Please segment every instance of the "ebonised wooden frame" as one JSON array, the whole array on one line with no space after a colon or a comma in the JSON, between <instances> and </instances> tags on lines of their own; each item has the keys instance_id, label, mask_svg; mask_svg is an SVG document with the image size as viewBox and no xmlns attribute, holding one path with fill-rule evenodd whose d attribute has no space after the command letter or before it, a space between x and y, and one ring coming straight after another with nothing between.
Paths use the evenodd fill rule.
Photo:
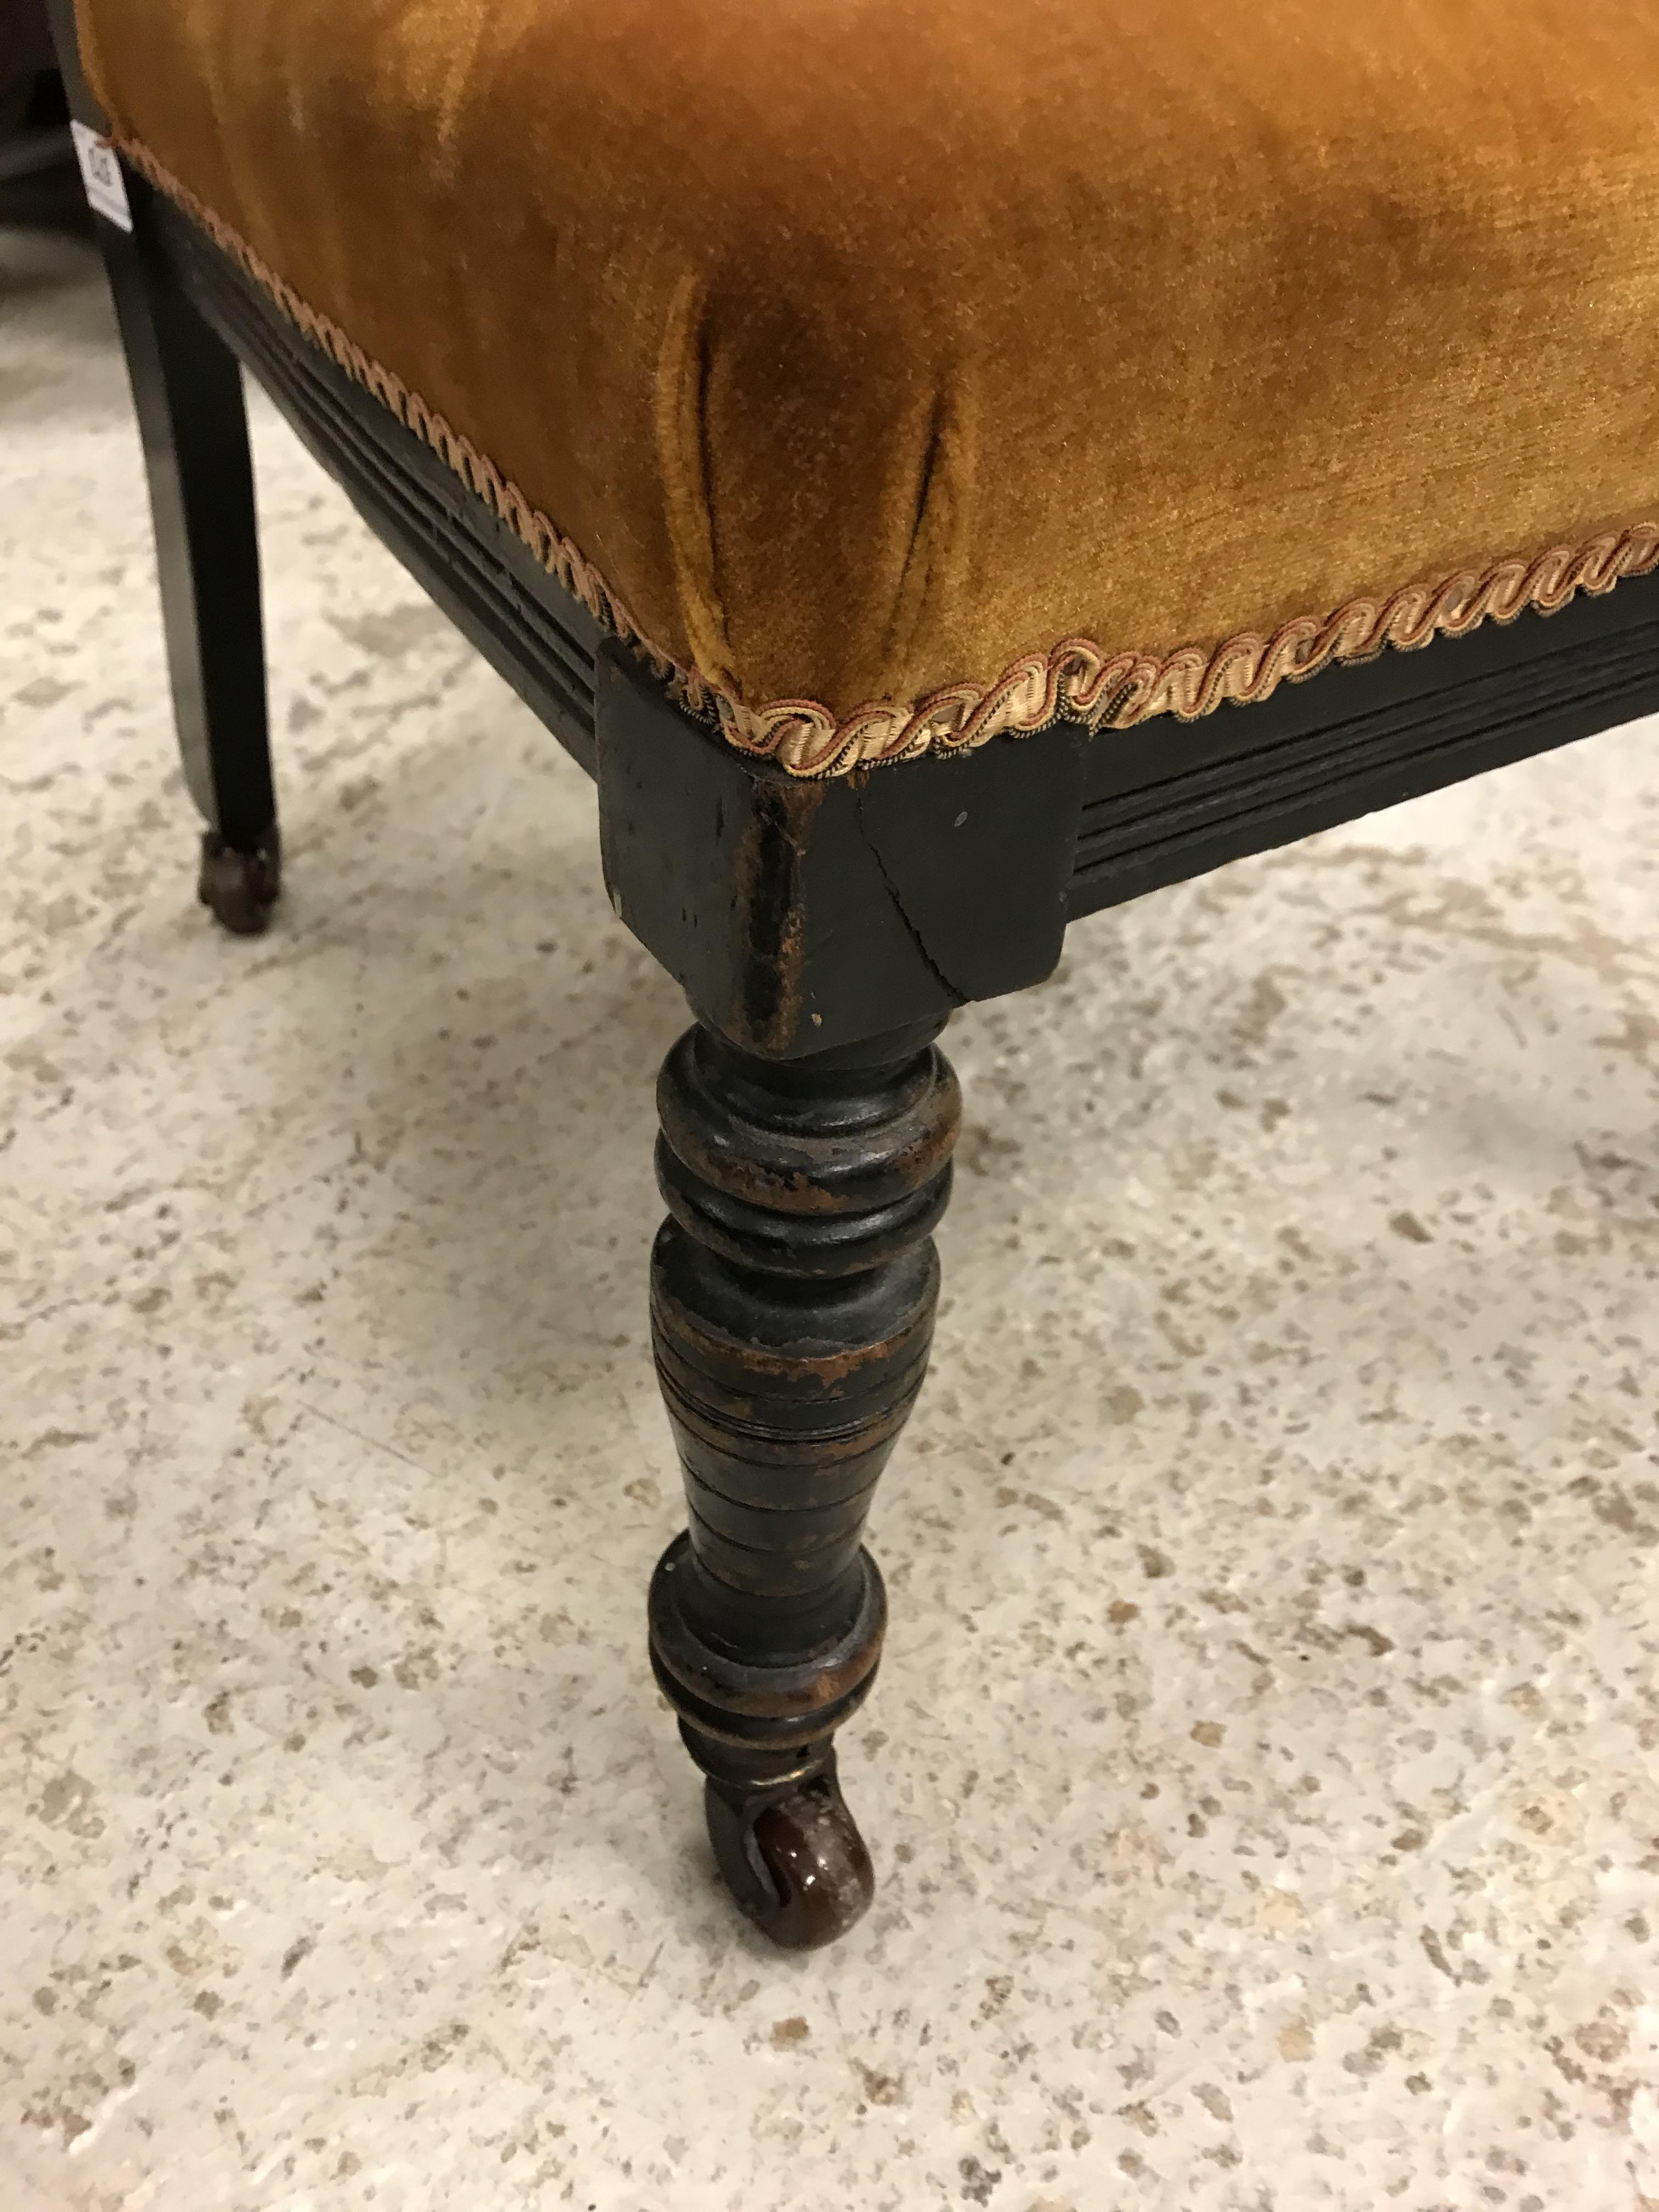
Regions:
<instances>
[{"instance_id":1,"label":"ebonised wooden frame","mask_svg":"<svg viewBox=\"0 0 1659 2212\"><path fill-rule=\"evenodd\" d=\"M969 753L807 784L741 756L678 708L421 441L309 343L200 231L129 171L131 234L100 221L149 468L172 677L186 781L207 823L201 896L233 930L262 929L278 888L278 849L265 726L256 529L237 359L254 374L371 526L598 783L605 874L617 914L684 987L697 1022L667 1056L659 1088L659 1179L669 1212L652 1261L652 1316L659 1372L685 1474L690 1526L660 1562L649 1601L652 1662L706 1781L708 1822L720 1864L744 1910L781 1943L824 1942L855 1920L871 1895L870 1861L838 1792L834 1735L872 1686L885 1611L879 1574L860 1541L874 1484L922 1383L939 1275L930 1233L946 1204L959 1099L934 1039L955 1008L1042 981L1073 921L1236 859L1659 708L1659 576L1623 583L1613 595L1321 676L1188 728L1164 718L1124 734L1065 725ZM75 60L68 0L52 0L74 112L100 125Z\"/></svg>"}]
</instances>

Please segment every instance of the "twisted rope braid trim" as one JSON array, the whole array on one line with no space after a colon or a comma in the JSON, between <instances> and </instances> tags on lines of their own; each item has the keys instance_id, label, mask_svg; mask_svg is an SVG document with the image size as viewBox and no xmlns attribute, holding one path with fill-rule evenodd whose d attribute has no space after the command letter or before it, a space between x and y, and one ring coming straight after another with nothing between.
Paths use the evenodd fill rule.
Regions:
<instances>
[{"instance_id":1,"label":"twisted rope braid trim","mask_svg":"<svg viewBox=\"0 0 1659 2212\"><path fill-rule=\"evenodd\" d=\"M1000 735L1028 735L1063 720L1096 729L1127 729L1164 714L1194 722L1226 702L1254 703L1332 665L1368 660L1388 648L1416 650L1440 636L1462 636L1489 620L1509 623L1526 611L1555 613L1582 592L1604 595L1621 580L1659 568L1659 522L1649 521L1400 589L1383 598L1355 598L1328 615L1295 617L1268 635L1241 632L1211 649L1192 645L1164 655L1127 650L1112 653L1088 638L1071 637L1016 661L988 685L964 682L942 687L910 703L870 702L842 717L818 701L793 698L750 708L654 644L599 570L485 454L283 279L247 242L138 142L114 135L121 157L190 216L307 338L434 452L608 634L629 646L687 710L716 725L731 745L801 779L817 779L933 753L967 752Z\"/></svg>"}]
</instances>

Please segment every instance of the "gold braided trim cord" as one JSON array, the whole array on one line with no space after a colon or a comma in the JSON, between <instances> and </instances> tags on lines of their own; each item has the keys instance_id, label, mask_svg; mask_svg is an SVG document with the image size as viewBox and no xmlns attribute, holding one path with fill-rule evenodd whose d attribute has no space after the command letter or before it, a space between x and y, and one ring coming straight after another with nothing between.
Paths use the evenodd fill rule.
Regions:
<instances>
[{"instance_id":1,"label":"gold braided trim cord","mask_svg":"<svg viewBox=\"0 0 1659 2212\"><path fill-rule=\"evenodd\" d=\"M1028 735L1064 719L1093 728L1126 729L1162 714L1195 721L1225 702L1253 703L1333 664L1365 660L1388 648L1416 649L1443 635L1463 635L1490 619L1507 623L1528 610L1555 613L1581 592L1606 594L1620 580L1659 568L1659 522L1649 521L1396 591L1385 598L1356 598L1327 616L1295 617L1268 635L1243 632L1212 648L1188 647L1165 655L1106 649L1079 636L1018 659L988 686L967 682L939 688L912 704L874 701L842 717L814 700L785 700L751 708L655 645L592 563L464 435L298 294L247 243L140 143L117 134L122 157L186 212L313 343L435 452L606 631L637 652L683 706L718 726L732 745L800 778L819 778L936 752L968 751L1001 734Z\"/></svg>"},{"instance_id":2,"label":"gold braided trim cord","mask_svg":"<svg viewBox=\"0 0 1659 2212\"><path fill-rule=\"evenodd\" d=\"M813 702L781 702L748 717L764 726L760 744L734 732L735 741L777 754L795 774L824 774L854 765L938 750L965 750L1003 733L1027 734L1065 717L1096 728L1126 729L1164 713L1196 721L1224 702L1259 703L1285 682L1304 679L1332 664L1370 659L1389 647L1415 650L1441 635L1463 635L1489 619L1508 623L1528 609L1556 613L1581 591L1603 595L1621 580L1659 568L1659 524L1640 523L1576 545L1559 544L1531 558L1510 557L1480 571L1462 571L1436 585L1407 585L1383 599L1357 598L1328 616L1293 618L1269 635L1242 632L1210 651L1191 646L1163 657L1129 651L1109 655L1091 640L1073 637L1016 663L988 688L966 684L942 688L908 709L876 703L841 721Z\"/></svg>"},{"instance_id":3,"label":"gold braided trim cord","mask_svg":"<svg viewBox=\"0 0 1659 2212\"><path fill-rule=\"evenodd\" d=\"M232 228L141 143L117 132L111 135L124 160L179 206L314 344L434 452L523 542L545 569L586 608L604 630L635 648L688 708L711 720L741 709L724 700L693 670L682 666L653 644L598 570L485 455L398 377L368 355L329 317L313 307Z\"/></svg>"}]
</instances>

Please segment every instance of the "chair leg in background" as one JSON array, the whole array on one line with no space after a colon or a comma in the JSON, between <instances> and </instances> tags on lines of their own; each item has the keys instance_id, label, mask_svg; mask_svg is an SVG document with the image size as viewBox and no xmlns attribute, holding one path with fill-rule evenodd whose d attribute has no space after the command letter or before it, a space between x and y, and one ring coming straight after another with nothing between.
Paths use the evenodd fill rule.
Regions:
<instances>
[{"instance_id":1,"label":"chair leg in background","mask_svg":"<svg viewBox=\"0 0 1659 2212\"><path fill-rule=\"evenodd\" d=\"M254 487L240 366L231 351L179 289L147 234L150 196L142 179L125 173L135 228L127 234L101 217L97 225L114 296L139 421L154 524L172 691L185 781L204 820L198 887L201 900L226 929L240 935L262 933L281 887L281 853L269 743Z\"/></svg>"}]
</instances>

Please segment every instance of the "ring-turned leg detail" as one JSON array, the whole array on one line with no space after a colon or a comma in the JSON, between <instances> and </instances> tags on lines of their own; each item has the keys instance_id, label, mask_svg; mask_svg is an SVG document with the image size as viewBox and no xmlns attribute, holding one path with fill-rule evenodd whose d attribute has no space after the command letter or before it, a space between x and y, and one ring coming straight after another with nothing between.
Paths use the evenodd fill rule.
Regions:
<instances>
[{"instance_id":1,"label":"ring-turned leg detail","mask_svg":"<svg viewBox=\"0 0 1659 2212\"><path fill-rule=\"evenodd\" d=\"M659 1086L659 1181L671 1212L653 1252L652 1316L658 1369L684 1474L691 1525L659 1562L650 1595L651 1651L657 1679L680 1716L682 1736L706 1778L708 1830L720 1869L743 1910L779 1944L803 1948L832 1941L862 1915L873 1891L869 1856L839 1791L833 1735L869 1693L879 1656L886 1607L880 1576L860 1542L874 1486L921 1386L939 1282L931 1233L946 1203L960 1097L929 1025L802 1063L767 1064L737 1052L704 1029L690 1031L668 1055Z\"/></svg>"}]
</instances>

